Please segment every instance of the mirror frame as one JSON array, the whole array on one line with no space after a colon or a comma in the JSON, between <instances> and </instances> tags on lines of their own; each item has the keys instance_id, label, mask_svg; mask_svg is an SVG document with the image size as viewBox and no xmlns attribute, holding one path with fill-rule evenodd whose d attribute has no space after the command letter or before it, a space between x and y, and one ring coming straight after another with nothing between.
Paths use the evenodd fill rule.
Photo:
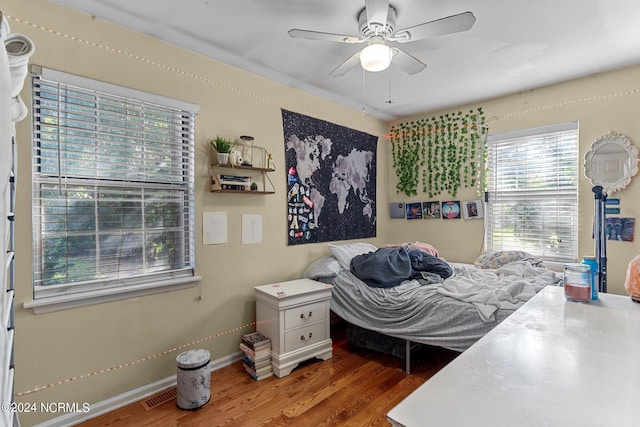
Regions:
<instances>
[{"instance_id":1,"label":"mirror frame","mask_svg":"<svg viewBox=\"0 0 640 427\"><path fill-rule=\"evenodd\" d=\"M583 165L585 174L590 180L593 185L601 185L605 194L610 194L616 191L624 189L630 183L631 179L638 171L638 150L625 135L620 134L610 131L608 134L598 137L592 144L589 151L585 155L584 163ZM594 176L594 172L592 168L592 161L594 156L600 148L608 144L615 144L619 146L626 152L629 157L629 170L624 176L616 181L609 183L598 182L598 177Z\"/></svg>"}]
</instances>

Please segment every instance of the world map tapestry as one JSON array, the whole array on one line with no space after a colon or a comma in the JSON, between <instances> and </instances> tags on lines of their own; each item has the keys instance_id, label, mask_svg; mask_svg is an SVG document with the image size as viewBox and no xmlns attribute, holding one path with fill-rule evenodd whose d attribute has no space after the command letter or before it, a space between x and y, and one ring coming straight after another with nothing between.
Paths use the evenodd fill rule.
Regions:
<instances>
[{"instance_id":1,"label":"world map tapestry","mask_svg":"<svg viewBox=\"0 0 640 427\"><path fill-rule=\"evenodd\" d=\"M369 134L282 109L288 196L288 244L292 245L376 237L376 183L377 137Z\"/></svg>"}]
</instances>

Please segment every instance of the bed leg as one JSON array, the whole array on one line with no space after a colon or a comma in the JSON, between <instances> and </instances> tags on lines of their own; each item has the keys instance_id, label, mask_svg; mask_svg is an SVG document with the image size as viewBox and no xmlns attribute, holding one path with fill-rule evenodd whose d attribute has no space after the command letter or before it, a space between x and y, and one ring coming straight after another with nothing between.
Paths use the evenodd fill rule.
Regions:
<instances>
[{"instance_id":1,"label":"bed leg","mask_svg":"<svg viewBox=\"0 0 640 427\"><path fill-rule=\"evenodd\" d=\"M405 372L410 375L410 365L411 347L411 343L409 340L405 340Z\"/></svg>"}]
</instances>

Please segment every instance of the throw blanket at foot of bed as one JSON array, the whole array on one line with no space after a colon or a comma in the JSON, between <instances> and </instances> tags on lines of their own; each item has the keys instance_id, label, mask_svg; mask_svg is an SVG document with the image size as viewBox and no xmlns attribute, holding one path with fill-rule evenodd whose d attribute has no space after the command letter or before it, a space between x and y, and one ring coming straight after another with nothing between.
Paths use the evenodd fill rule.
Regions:
<instances>
[{"instance_id":1,"label":"throw blanket at foot of bed","mask_svg":"<svg viewBox=\"0 0 640 427\"><path fill-rule=\"evenodd\" d=\"M560 281L560 276L550 270L532 266L529 262L523 261L513 262L494 270L482 270L463 265L454 265L454 275L446 280L438 290L440 294L473 304L482 320L486 322L494 320L494 313L499 309L517 309L547 285L558 285Z\"/></svg>"}]
</instances>

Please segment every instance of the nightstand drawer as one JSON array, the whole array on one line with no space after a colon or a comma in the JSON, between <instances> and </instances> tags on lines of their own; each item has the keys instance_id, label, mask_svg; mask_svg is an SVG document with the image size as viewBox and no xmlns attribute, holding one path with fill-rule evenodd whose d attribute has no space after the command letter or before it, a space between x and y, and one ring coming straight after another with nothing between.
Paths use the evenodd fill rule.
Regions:
<instances>
[{"instance_id":1,"label":"nightstand drawer","mask_svg":"<svg viewBox=\"0 0 640 427\"><path fill-rule=\"evenodd\" d=\"M326 306L326 302L315 303L306 305L285 310L284 317L284 327L285 331L288 330L312 323L319 322L325 319Z\"/></svg>"},{"instance_id":2,"label":"nightstand drawer","mask_svg":"<svg viewBox=\"0 0 640 427\"><path fill-rule=\"evenodd\" d=\"M325 332L325 322L321 322L297 329L286 332L284 338L285 352L290 352L326 339Z\"/></svg>"}]
</instances>

